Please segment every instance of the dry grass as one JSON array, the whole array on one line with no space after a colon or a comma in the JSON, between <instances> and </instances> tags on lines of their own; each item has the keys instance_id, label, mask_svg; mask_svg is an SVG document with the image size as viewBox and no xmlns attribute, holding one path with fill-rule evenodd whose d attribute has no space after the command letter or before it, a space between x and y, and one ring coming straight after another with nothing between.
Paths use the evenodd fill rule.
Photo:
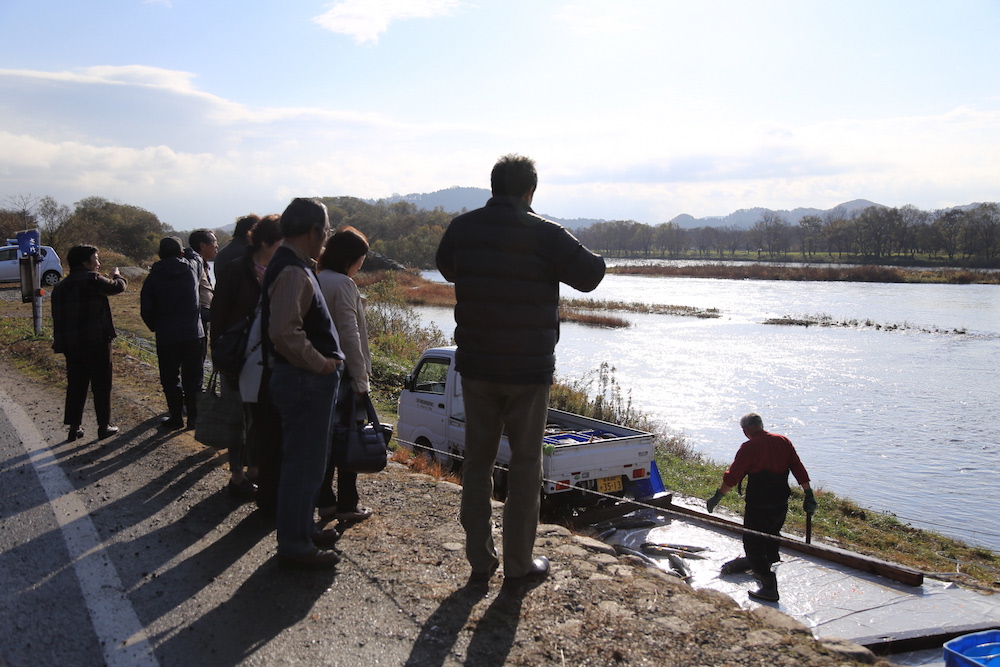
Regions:
<instances>
[{"instance_id":1,"label":"dry grass","mask_svg":"<svg viewBox=\"0 0 1000 667\"><path fill-rule=\"evenodd\" d=\"M622 266L609 268L608 272L618 274L729 279L866 282L895 283L1000 284L1000 274L995 272L960 269L946 269L924 270L867 265L846 267L787 266L779 264L746 263L731 265L652 266Z\"/></svg>"},{"instance_id":2,"label":"dry grass","mask_svg":"<svg viewBox=\"0 0 1000 667\"><path fill-rule=\"evenodd\" d=\"M406 465L415 472L426 474L439 481L446 481L461 485L461 477L457 474L448 470L441 464L424 453L415 453L402 446L397 446L389 460Z\"/></svg>"},{"instance_id":3,"label":"dry grass","mask_svg":"<svg viewBox=\"0 0 1000 667\"><path fill-rule=\"evenodd\" d=\"M620 311L633 312L647 314L657 314L703 318L717 318L721 316L720 310L714 308L702 309L689 306L654 304L650 304L638 302L630 302L584 299L567 299L563 298L560 305L565 308Z\"/></svg>"},{"instance_id":4,"label":"dry grass","mask_svg":"<svg viewBox=\"0 0 1000 667\"><path fill-rule=\"evenodd\" d=\"M586 312L576 309L561 307L559 309L559 320L565 322L571 322L593 326L597 326L607 328L623 328L631 326L631 322L623 318L611 315L600 314L591 312Z\"/></svg>"}]
</instances>

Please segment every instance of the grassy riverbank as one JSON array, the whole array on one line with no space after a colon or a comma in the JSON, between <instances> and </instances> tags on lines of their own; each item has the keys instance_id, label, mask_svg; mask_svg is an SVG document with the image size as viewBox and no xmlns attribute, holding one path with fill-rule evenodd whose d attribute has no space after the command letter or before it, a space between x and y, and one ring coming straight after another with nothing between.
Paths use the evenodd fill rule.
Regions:
<instances>
[{"instance_id":1,"label":"grassy riverbank","mask_svg":"<svg viewBox=\"0 0 1000 667\"><path fill-rule=\"evenodd\" d=\"M958 579L969 584L1000 589L1000 555L907 525L890 515L873 512L821 489L816 493L820 506L814 520L814 539L830 541L844 548ZM666 488L681 494L704 498L710 496L718 485L725 467L690 450L682 438L652 422L631 400L614 379L614 369L604 363L586 378L554 387L553 406L657 432L657 463ZM394 281L366 282L375 371L373 379L375 400L386 421L395 421L395 400L402 380L423 347L445 342L437 331L419 328L403 294L421 284L399 275ZM153 338L138 316L139 281L131 281L127 291L110 299L120 337L115 342L115 399L150 405L154 411L165 410L156 372ZM1 287L9 298L0 300L0 354L22 370L61 389L65 381L63 356L52 353L48 299L44 301L43 335L34 336L30 304L21 304L17 286ZM786 531L803 533L805 517L801 510L801 491L795 490ZM742 499L732 491L721 504L736 512L742 511ZM734 433L734 448L739 440Z\"/></svg>"}]
</instances>

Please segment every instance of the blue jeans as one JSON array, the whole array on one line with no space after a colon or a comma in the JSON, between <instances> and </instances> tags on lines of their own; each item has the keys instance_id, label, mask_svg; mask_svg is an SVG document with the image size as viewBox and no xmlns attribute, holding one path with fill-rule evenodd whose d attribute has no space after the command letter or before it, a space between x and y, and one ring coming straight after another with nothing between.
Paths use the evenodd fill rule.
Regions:
<instances>
[{"instance_id":1,"label":"blue jeans","mask_svg":"<svg viewBox=\"0 0 1000 667\"><path fill-rule=\"evenodd\" d=\"M330 454L334 408L340 377L340 370L327 375L318 375L285 363L275 363L269 385L272 400L281 416L283 451L276 513L278 554L285 556L301 556L311 553L315 547L311 539L316 531L314 516L316 503Z\"/></svg>"}]
</instances>

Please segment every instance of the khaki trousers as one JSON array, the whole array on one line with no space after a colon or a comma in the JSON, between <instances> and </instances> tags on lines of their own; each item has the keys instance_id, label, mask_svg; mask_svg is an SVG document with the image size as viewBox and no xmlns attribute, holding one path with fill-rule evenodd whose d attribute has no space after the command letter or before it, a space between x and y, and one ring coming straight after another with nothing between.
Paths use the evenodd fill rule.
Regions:
<instances>
[{"instance_id":1,"label":"khaki trousers","mask_svg":"<svg viewBox=\"0 0 1000 667\"><path fill-rule=\"evenodd\" d=\"M507 384L463 378L463 391L466 416L465 459L463 466L463 488L460 520L466 532L466 554L474 573L491 571L499 562L493 538L491 519L492 475L502 433L506 433L510 444L511 458L508 480L508 496L503 513L503 552L504 574L507 578L524 576L530 570L539 514L542 472L542 437L546 421L550 385L546 384Z\"/></svg>"}]
</instances>

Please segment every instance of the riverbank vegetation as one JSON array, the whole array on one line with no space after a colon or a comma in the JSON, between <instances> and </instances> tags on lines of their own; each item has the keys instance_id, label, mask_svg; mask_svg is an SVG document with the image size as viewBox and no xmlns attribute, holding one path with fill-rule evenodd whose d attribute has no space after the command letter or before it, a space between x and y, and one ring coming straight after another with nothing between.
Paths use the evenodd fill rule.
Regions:
<instances>
[{"instance_id":1,"label":"riverbank vegetation","mask_svg":"<svg viewBox=\"0 0 1000 667\"><path fill-rule=\"evenodd\" d=\"M814 537L847 549L937 573L975 585L1000 587L1000 556L988 550L971 546L935 533L916 529L890 514L876 513L821 489L817 495L821 507L814 520ZM666 487L675 493L701 498L712 495L726 466L707 459L691 449L683 438L651 420L632 402L630 393L616 383L613 367L605 363L583 378L565 380L553 387L551 405L656 433L656 461ZM391 422L395 417L395 399L406 375L424 348L448 343L439 330L420 326L415 312L403 296L411 279L399 274L376 279L361 274L368 303L368 319L373 357L373 394L380 412ZM140 403L158 412L164 408L156 372L153 336L142 323L137 312L141 279L132 279L126 292L111 298L119 338L114 343L116 399ZM59 388L65 384L63 357L52 352L48 299L44 301L43 334L34 336L30 304L21 304L17 285L0 288L9 294L0 303L0 354L22 370ZM786 530L802 534L805 517L801 510L801 492L795 489ZM731 492L721 504L736 513L742 511L742 498Z\"/></svg>"},{"instance_id":2,"label":"riverbank vegetation","mask_svg":"<svg viewBox=\"0 0 1000 667\"><path fill-rule=\"evenodd\" d=\"M869 265L828 267L820 266L791 266L778 263L738 263L687 265L658 265L646 264L626 265L608 268L608 272L625 275L639 275L665 277L686 277L743 280L832 281L845 282L968 284L1000 284L1000 273L993 271L948 268L934 269L923 269Z\"/></svg>"},{"instance_id":3,"label":"riverbank vegetation","mask_svg":"<svg viewBox=\"0 0 1000 667\"><path fill-rule=\"evenodd\" d=\"M925 333L961 335L968 335L968 330L963 328L945 329L934 327L927 327L914 325L908 322L896 323L879 323L872 320L844 319L838 320L827 314L815 315L789 316L765 319L762 324L769 325L794 326L813 326L847 328L870 329L882 331L914 331Z\"/></svg>"}]
</instances>

